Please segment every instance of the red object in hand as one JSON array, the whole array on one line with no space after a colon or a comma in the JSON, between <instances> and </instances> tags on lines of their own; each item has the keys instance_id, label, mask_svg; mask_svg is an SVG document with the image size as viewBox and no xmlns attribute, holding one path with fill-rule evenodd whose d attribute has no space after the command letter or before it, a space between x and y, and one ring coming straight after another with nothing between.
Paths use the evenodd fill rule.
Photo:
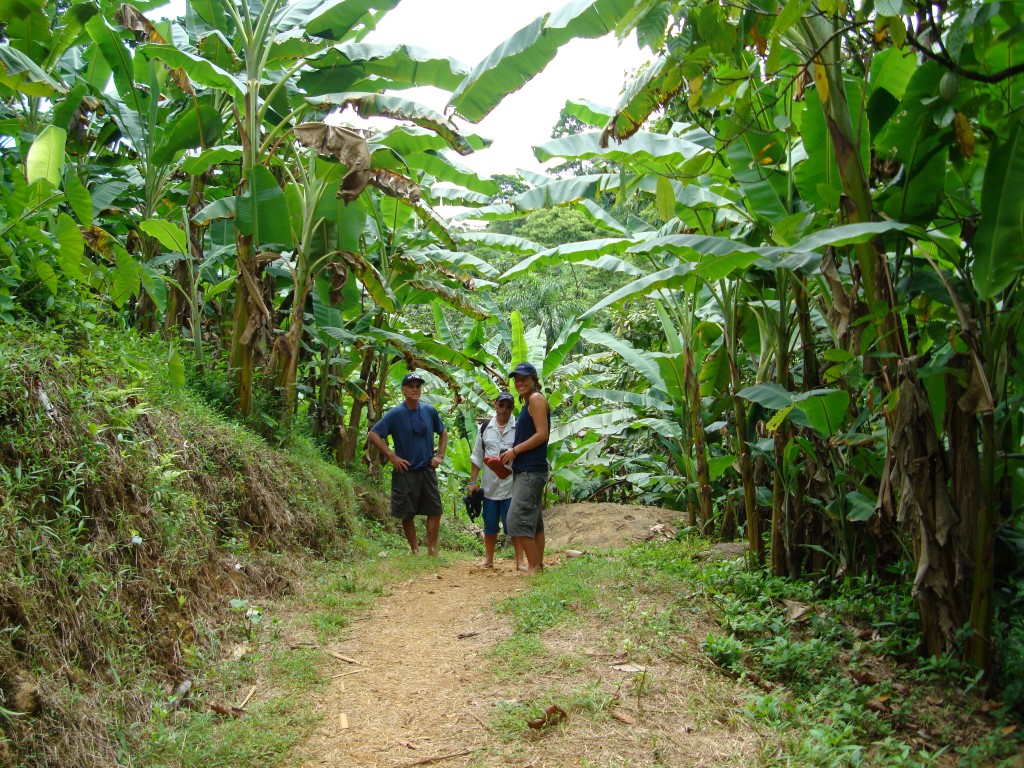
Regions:
<instances>
[{"instance_id":1,"label":"red object in hand","mask_svg":"<svg viewBox=\"0 0 1024 768\"><path fill-rule=\"evenodd\" d=\"M512 473L511 469L505 465L501 463L499 457L495 456L486 456L484 460L485 465L495 473L500 479L504 479L511 475Z\"/></svg>"}]
</instances>

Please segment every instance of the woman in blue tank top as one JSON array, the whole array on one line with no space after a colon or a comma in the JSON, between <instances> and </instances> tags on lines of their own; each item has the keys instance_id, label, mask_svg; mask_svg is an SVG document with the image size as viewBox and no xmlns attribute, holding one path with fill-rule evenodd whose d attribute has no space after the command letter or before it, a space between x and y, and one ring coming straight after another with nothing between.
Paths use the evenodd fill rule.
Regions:
<instances>
[{"instance_id":1,"label":"woman in blue tank top","mask_svg":"<svg viewBox=\"0 0 1024 768\"><path fill-rule=\"evenodd\" d=\"M508 535L521 543L528 565L527 574L535 574L543 570L544 536L542 506L548 474L547 448L550 430L550 411L548 402L541 392L537 371L532 364L524 362L516 365L511 374L520 402L524 404L517 419L514 445L499 457L503 464L511 464L513 471L512 497L507 519Z\"/></svg>"}]
</instances>

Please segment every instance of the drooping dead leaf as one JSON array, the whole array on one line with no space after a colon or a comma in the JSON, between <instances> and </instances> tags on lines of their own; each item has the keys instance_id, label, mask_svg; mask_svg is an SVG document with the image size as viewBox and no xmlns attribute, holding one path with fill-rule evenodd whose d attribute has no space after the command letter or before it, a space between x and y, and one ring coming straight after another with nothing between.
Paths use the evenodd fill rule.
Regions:
<instances>
[{"instance_id":1,"label":"drooping dead leaf","mask_svg":"<svg viewBox=\"0 0 1024 768\"><path fill-rule=\"evenodd\" d=\"M388 169L378 168L373 169L369 177L369 183L389 196L405 200L414 205L420 202L421 196L421 188L409 178Z\"/></svg>"},{"instance_id":2,"label":"drooping dead leaf","mask_svg":"<svg viewBox=\"0 0 1024 768\"><path fill-rule=\"evenodd\" d=\"M356 199L363 191L369 182L371 174L371 157L366 140L359 134L345 127L319 122L306 122L295 126L293 132L299 142L319 153L335 157L349 169L343 180L338 196L349 203Z\"/></svg>"},{"instance_id":3,"label":"drooping dead leaf","mask_svg":"<svg viewBox=\"0 0 1024 768\"><path fill-rule=\"evenodd\" d=\"M527 721L528 726L533 729L542 729L556 725L567 719L567 714L562 708L557 705L550 705L545 711L542 717L535 720Z\"/></svg>"},{"instance_id":4,"label":"drooping dead leaf","mask_svg":"<svg viewBox=\"0 0 1024 768\"><path fill-rule=\"evenodd\" d=\"M1004 702L998 701L986 701L980 708L981 712L988 713L999 709L1004 706Z\"/></svg>"},{"instance_id":5,"label":"drooping dead leaf","mask_svg":"<svg viewBox=\"0 0 1024 768\"><path fill-rule=\"evenodd\" d=\"M120 5L114 16L122 26L135 33L137 42L165 43L166 42L153 25L136 7L126 3Z\"/></svg>"}]
</instances>

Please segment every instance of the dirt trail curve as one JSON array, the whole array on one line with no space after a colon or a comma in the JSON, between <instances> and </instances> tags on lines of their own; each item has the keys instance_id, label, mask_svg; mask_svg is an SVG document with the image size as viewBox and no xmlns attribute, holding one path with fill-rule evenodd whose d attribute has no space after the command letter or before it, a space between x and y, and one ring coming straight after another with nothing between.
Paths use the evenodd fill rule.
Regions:
<instances>
[{"instance_id":1,"label":"dirt trail curve","mask_svg":"<svg viewBox=\"0 0 1024 768\"><path fill-rule=\"evenodd\" d=\"M625 599L636 617L670 617L680 635L669 653L631 653L631 632L594 614L550 628L539 639L541 647L532 649L533 669L511 681L496 679L492 649L514 634L510 619L494 610L495 602L529 587L532 580L517 576L510 561L499 561L492 571L461 561L394 586L369 614L353 622L347 637L326 648L338 658L338 675L321 694L317 706L324 720L297 752L303 768L406 768L424 764L446 768L680 767L757 765L764 739L736 715L749 691L709 669L698 648L704 635L714 629L676 598L621 585L606 597L612 604ZM621 546L635 540L670 534L671 513L653 508L604 504L555 507L545 511L550 566L558 567L558 550ZM520 701L547 702L566 702L570 717L564 724L504 740L487 726L503 714L502 704Z\"/></svg>"},{"instance_id":2,"label":"dirt trail curve","mask_svg":"<svg viewBox=\"0 0 1024 768\"><path fill-rule=\"evenodd\" d=\"M473 753L488 742L488 733L480 721L489 716L488 707L496 698L508 698L507 692L482 690L479 685L486 667L484 651L512 634L510 622L490 609L494 602L526 586L507 562L492 570L476 568L472 563L458 563L435 574L424 575L394 587L393 594L381 600L370 616L353 624L349 638L330 649L359 663L340 671L320 700L324 722L302 748L303 766L341 768L391 768L468 750L470 754L449 758L438 763L446 767L467 765Z\"/></svg>"}]
</instances>

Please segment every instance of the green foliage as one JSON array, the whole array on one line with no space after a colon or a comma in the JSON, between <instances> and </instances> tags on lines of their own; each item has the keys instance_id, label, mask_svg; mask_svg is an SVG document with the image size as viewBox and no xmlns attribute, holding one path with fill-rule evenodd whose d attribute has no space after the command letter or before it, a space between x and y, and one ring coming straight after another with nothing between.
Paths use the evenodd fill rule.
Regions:
<instances>
[{"instance_id":1,"label":"green foliage","mask_svg":"<svg viewBox=\"0 0 1024 768\"><path fill-rule=\"evenodd\" d=\"M727 670L738 672L742 664L745 649L742 643L733 635L727 636L713 633L706 636L700 647L715 664Z\"/></svg>"},{"instance_id":2,"label":"green foliage","mask_svg":"<svg viewBox=\"0 0 1024 768\"><path fill-rule=\"evenodd\" d=\"M0 340L0 425L0 700L6 702L19 682L33 679L54 692L45 720L12 722L5 732L26 766L69 763L85 766L118 764L110 734L79 727L65 739L50 738L61 722L112 722L112 732L124 731L131 722L145 722L153 695L138 696L128 691L159 693L165 663L200 668L233 636L250 640L272 629L254 595L272 596L285 585L284 564L273 552L323 556L343 553L346 536L358 525L355 488L348 476L320 461L306 443L298 443L293 454L282 453L214 413L171 379L165 363L168 351L154 340L93 327L82 335L11 328ZM238 596L230 601L219 596L220 578L235 582ZM107 671L108 681L92 677L97 664Z\"/></svg>"}]
</instances>

